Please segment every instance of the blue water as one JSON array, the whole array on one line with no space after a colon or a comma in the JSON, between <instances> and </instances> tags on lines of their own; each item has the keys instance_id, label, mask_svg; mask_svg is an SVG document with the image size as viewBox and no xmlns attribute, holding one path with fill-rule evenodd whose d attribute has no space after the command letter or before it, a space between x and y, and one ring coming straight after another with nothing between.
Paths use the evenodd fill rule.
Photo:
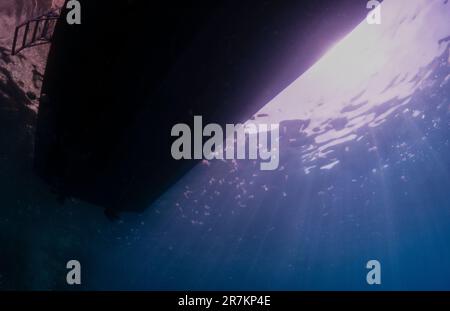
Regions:
<instances>
[{"instance_id":1,"label":"blue water","mask_svg":"<svg viewBox=\"0 0 450 311\"><path fill-rule=\"evenodd\" d=\"M0 289L70 289L65 283L67 260L76 259L82 263L82 284L78 289L145 290L218 290L450 290L450 80L444 81L450 73L447 51L438 61L426 87L418 88L408 105L390 115L386 122L376 128L362 127L357 133L362 139L333 146L334 155L341 162L330 170L311 170L307 175L299 153L302 143L310 143L313 138L299 135L297 144L282 139L280 170L262 173L254 162L212 162L208 165L199 165L162 197L142 215L124 215L118 224L106 220L101 209L73 199L62 207L45 185L33 175L31 165L32 131L24 130L33 119L26 112L2 111L2 127L10 132L1 135L0 186ZM369 287L366 282L366 263L373 258L381 263L382 285ZM375 111L379 115L397 103L393 100Z\"/></svg>"}]
</instances>

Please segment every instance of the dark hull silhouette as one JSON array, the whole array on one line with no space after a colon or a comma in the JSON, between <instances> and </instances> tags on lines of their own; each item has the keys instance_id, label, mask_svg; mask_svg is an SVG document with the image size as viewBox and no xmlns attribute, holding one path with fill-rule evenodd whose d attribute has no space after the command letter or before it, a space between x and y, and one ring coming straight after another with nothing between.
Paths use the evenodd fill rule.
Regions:
<instances>
[{"instance_id":1,"label":"dark hull silhouette","mask_svg":"<svg viewBox=\"0 0 450 311\"><path fill-rule=\"evenodd\" d=\"M202 115L205 123L238 123L246 120L315 61L324 47L320 42L311 42L300 52L289 40L294 36L300 46L316 30L295 32L299 27L313 23L308 18L321 10L320 5L311 2L305 14L305 4L294 5L279 1L245 1L205 1L194 4L156 4L150 1L98 1L82 0L82 25L67 25L63 17L56 27L42 91L35 148L35 167L38 174L55 189L61 198L75 197L106 208L112 218L116 211L142 211L192 167L196 161L174 161L170 152L173 139L170 135L172 127L178 123L193 124L193 115ZM296 70L277 70L293 52L297 58L291 63ZM353 1L343 1L342 10L351 6ZM331 33L334 29L323 29L321 33ZM347 21L350 28L356 21Z\"/></svg>"}]
</instances>

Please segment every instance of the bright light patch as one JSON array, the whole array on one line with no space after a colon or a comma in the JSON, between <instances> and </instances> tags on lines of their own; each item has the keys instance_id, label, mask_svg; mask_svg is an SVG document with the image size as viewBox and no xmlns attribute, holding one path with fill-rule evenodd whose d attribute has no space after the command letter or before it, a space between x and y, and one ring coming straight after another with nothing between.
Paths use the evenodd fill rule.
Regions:
<instances>
[{"instance_id":1,"label":"bright light patch","mask_svg":"<svg viewBox=\"0 0 450 311\"><path fill-rule=\"evenodd\" d=\"M439 0L418 0L406 1L386 0L381 6L383 17L381 25L369 25L365 20L348 35L332 48L318 62L271 101L256 114L267 116L250 122L260 122L279 123L286 120L310 120L309 125L303 130L306 135L315 135L315 143L338 144L365 125L378 126L401 107L408 104L412 95L429 76L432 71L424 69L447 50L447 44L442 40L450 36L450 6ZM346 120L345 128L341 129L330 129L330 121L338 118ZM372 112L391 101L395 103L376 116ZM317 152L317 145L311 153Z\"/></svg>"}]
</instances>

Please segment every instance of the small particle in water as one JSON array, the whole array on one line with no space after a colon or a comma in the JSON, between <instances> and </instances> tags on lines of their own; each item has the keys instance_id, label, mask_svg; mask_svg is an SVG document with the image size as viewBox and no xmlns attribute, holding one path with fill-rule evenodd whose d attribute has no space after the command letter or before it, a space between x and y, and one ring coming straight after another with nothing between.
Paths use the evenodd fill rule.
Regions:
<instances>
[{"instance_id":1,"label":"small particle in water","mask_svg":"<svg viewBox=\"0 0 450 311\"><path fill-rule=\"evenodd\" d=\"M412 115L415 119L417 117L422 113L420 111L416 110L414 110Z\"/></svg>"},{"instance_id":2,"label":"small particle in water","mask_svg":"<svg viewBox=\"0 0 450 311\"><path fill-rule=\"evenodd\" d=\"M306 167L304 170L304 171L306 175L310 174L310 172L317 166L313 165L315 166Z\"/></svg>"},{"instance_id":3,"label":"small particle in water","mask_svg":"<svg viewBox=\"0 0 450 311\"><path fill-rule=\"evenodd\" d=\"M183 194L186 199L189 199L191 194L194 193L192 191L188 190L183 193Z\"/></svg>"},{"instance_id":4,"label":"small particle in water","mask_svg":"<svg viewBox=\"0 0 450 311\"><path fill-rule=\"evenodd\" d=\"M340 163L340 161L338 160L336 160L334 161L329 164L325 165L320 168L322 170L329 170L336 166L336 165Z\"/></svg>"}]
</instances>

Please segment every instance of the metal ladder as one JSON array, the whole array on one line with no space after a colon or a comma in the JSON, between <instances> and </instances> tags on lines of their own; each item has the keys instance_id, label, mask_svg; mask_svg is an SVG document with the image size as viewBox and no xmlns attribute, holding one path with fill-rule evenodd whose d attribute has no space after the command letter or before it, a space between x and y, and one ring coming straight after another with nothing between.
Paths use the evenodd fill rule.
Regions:
<instances>
[{"instance_id":1,"label":"metal ladder","mask_svg":"<svg viewBox=\"0 0 450 311\"><path fill-rule=\"evenodd\" d=\"M42 15L31 19L17 26L15 30L13 43L12 50L12 55L15 55L25 49L36 46L50 43L53 35L54 29L59 18L61 14L61 9L56 9L46 13Z\"/></svg>"}]
</instances>

